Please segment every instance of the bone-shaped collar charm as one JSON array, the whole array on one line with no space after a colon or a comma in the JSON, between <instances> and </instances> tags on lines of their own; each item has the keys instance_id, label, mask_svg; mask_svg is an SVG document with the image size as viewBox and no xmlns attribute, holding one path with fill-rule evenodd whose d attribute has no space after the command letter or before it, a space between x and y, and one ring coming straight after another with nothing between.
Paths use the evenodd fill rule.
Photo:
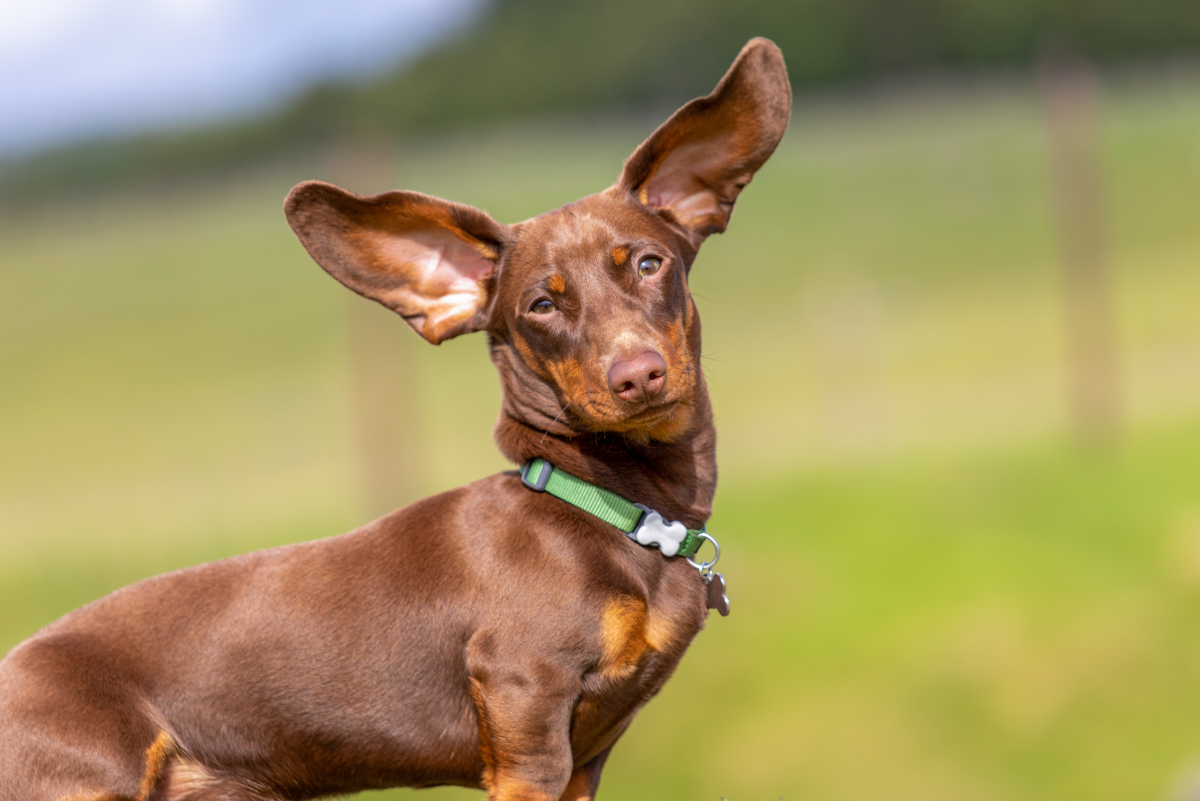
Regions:
<instances>
[{"instance_id":1,"label":"bone-shaped collar charm","mask_svg":"<svg viewBox=\"0 0 1200 801\"><path fill-rule=\"evenodd\" d=\"M642 504L637 503L633 505L645 512L638 526L630 536L640 544L647 546L655 546L667 557L675 556L687 535L688 529L683 523L676 521L666 521L661 514Z\"/></svg>"}]
</instances>

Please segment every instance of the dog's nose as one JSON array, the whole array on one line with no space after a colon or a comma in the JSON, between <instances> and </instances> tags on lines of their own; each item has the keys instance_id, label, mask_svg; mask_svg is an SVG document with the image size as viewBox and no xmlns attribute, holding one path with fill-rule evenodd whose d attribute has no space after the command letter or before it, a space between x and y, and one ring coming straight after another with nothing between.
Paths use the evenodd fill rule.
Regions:
<instances>
[{"instance_id":1,"label":"dog's nose","mask_svg":"<svg viewBox=\"0 0 1200 801\"><path fill-rule=\"evenodd\" d=\"M630 402L643 402L658 395L665 385L666 365L659 353L650 349L632 358L613 363L608 372L610 386L619 397Z\"/></svg>"}]
</instances>

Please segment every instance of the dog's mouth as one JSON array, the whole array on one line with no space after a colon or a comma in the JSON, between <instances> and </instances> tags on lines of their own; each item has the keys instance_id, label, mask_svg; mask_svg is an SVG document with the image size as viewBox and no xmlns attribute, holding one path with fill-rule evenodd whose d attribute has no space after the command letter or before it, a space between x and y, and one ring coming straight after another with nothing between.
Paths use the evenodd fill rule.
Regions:
<instances>
[{"instance_id":1,"label":"dog's mouth","mask_svg":"<svg viewBox=\"0 0 1200 801\"><path fill-rule=\"evenodd\" d=\"M677 441L691 428L694 406L689 395L684 397L656 398L648 402L630 404L611 397L604 402L589 398L579 402L572 401L569 406L582 430L598 433L618 433L638 442L645 443L651 441L670 442Z\"/></svg>"}]
</instances>

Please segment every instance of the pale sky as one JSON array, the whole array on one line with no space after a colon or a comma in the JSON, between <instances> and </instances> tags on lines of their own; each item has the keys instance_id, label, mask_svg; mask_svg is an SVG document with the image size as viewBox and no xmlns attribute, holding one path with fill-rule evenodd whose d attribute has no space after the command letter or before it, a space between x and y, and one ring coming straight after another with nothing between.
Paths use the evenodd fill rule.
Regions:
<instances>
[{"instance_id":1,"label":"pale sky","mask_svg":"<svg viewBox=\"0 0 1200 801\"><path fill-rule=\"evenodd\" d=\"M0 158L78 139L187 124L273 105L320 78L361 74L392 65L453 31L482 6L484 0L147 0L0 0Z\"/></svg>"}]
</instances>

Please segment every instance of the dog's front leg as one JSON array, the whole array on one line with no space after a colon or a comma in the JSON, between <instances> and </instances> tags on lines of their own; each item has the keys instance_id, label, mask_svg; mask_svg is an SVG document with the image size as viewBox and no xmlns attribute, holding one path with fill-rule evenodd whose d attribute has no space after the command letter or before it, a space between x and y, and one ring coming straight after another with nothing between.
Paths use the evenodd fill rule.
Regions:
<instances>
[{"instance_id":1,"label":"dog's front leg","mask_svg":"<svg viewBox=\"0 0 1200 801\"><path fill-rule=\"evenodd\" d=\"M573 761L569 733L571 708L579 694L581 684L578 674L572 675L569 669L547 662L539 662L526 666L493 666L471 670L471 690L477 712L481 754L485 766L483 782L490 801L559 801L572 776Z\"/></svg>"},{"instance_id":2,"label":"dog's front leg","mask_svg":"<svg viewBox=\"0 0 1200 801\"><path fill-rule=\"evenodd\" d=\"M572 774L566 788L561 796L560 801L592 801L595 797L604 764L612 748L611 744L599 754L588 762L576 769Z\"/></svg>"}]
</instances>

